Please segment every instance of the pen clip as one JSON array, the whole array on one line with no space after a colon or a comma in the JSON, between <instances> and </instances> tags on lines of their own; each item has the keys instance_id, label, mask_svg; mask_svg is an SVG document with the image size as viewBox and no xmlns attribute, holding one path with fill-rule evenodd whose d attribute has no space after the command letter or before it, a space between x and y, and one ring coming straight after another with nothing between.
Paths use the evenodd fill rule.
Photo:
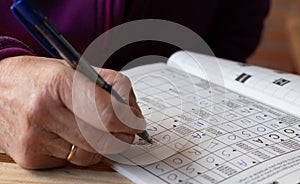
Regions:
<instances>
[{"instance_id":1,"label":"pen clip","mask_svg":"<svg viewBox=\"0 0 300 184\"><path fill-rule=\"evenodd\" d=\"M58 52L57 51L41 34L34 26L38 24L46 19L46 17L44 17L40 11L39 11L32 5L26 0L15 0L13 4L10 9L11 9L11 11L15 16L30 33L52 56L58 58L60 57Z\"/></svg>"}]
</instances>

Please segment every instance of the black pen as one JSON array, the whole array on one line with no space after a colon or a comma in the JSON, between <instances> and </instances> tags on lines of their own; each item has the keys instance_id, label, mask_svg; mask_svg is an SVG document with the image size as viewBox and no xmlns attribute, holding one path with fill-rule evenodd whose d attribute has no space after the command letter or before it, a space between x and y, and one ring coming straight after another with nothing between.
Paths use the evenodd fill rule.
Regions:
<instances>
[{"instance_id":1,"label":"black pen","mask_svg":"<svg viewBox=\"0 0 300 184\"><path fill-rule=\"evenodd\" d=\"M35 7L25 0L15 0L11 8L12 12L25 27L39 42L51 55L57 58L60 56L61 57L68 62L71 67L75 70L77 70L87 77L92 80L96 80L96 84L111 94L120 102L126 104L126 103L117 93L111 86L107 84L105 80L86 62L70 43L60 34L42 13ZM152 139L149 135L145 129L142 133L138 133L137 135L149 143L153 143Z\"/></svg>"}]
</instances>

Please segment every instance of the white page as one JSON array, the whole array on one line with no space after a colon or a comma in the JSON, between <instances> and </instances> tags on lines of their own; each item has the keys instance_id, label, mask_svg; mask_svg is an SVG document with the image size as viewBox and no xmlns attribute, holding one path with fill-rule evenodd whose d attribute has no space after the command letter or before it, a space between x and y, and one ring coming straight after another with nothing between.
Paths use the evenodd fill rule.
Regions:
<instances>
[{"instance_id":1,"label":"white page","mask_svg":"<svg viewBox=\"0 0 300 184\"><path fill-rule=\"evenodd\" d=\"M213 57L184 51L180 51L171 56L168 62L169 66L175 67L202 78L208 80L232 90L277 108L284 110L297 116L299 116L300 108L300 76L288 73L284 73L265 68L254 66ZM252 75L246 82L242 83L236 80L239 75L244 74ZM282 86L273 83L275 81L280 79L284 79L290 82ZM209 75L216 75L216 78L207 76Z\"/></svg>"},{"instance_id":2,"label":"white page","mask_svg":"<svg viewBox=\"0 0 300 184\"><path fill-rule=\"evenodd\" d=\"M272 128L273 124L278 117L273 117L269 120L262 123L257 122L254 126L233 128L232 132L226 125L230 125L230 123L236 123L240 119L232 120L228 120L216 125L211 123L207 123L208 119L203 118L204 126L196 127L194 121L188 122L194 114L192 110L191 112L182 113L187 116L179 120L181 123L177 122L177 127L187 128L183 130L193 130L192 135L205 132L209 137L202 136L201 141L196 144L194 137L189 134L182 136L178 139L161 147L171 147L177 143L182 143L182 139L188 139L187 143L182 144L184 148L174 155L165 155L158 164L156 170L150 163L140 166L121 164L127 162L127 160L140 161L138 151L151 152L154 150L146 148L136 149L130 149L125 157L122 155L112 156L109 158L122 163L114 162L110 162L110 165L119 172L133 181L137 183L222 183L230 184L235 183L245 184L254 183L270 183L275 181L279 181L285 183L294 183L299 182L300 168L299 150L300 148L300 123L297 118L291 118L291 122L286 122ZM198 88L196 85L198 79L186 73L174 70L174 55L168 65L162 64L157 64L138 67L124 72L131 79L143 112L148 122L153 125L157 123L159 127L169 126L164 123L173 118L177 119L175 106L168 107L168 103L174 104L181 100L179 96L188 97L194 88ZM205 78L209 77L219 85L223 86L234 85L234 81L230 82L230 77L222 79L219 74L210 76L215 72L218 71L209 60L203 68L210 70L210 74L200 73L195 70L197 66L189 67L185 65L181 67L190 72L192 72ZM237 81L237 89L241 89L246 96L254 96L257 101L257 96L254 95L254 90L249 87L240 85ZM203 155L199 158L187 157L189 149L199 148ZM178 98L173 98L167 95L173 93L173 91L163 90L171 87L174 85L179 95ZM173 133L176 128L170 126L160 133L154 134L153 138L159 141L159 135L169 130ZM181 65L185 62L187 65L188 60L177 56L175 63ZM246 130L250 132L254 137L243 138L240 133ZM202 173L193 177L189 176L189 172L194 168ZM231 158L227 160L221 151L232 151ZM181 104L183 109L189 108L198 99L192 100L187 105ZM190 78L195 84L181 83L181 79ZM285 116L285 114L275 109L270 108L265 112L276 112ZM270 136L280 136L281 140L279 142L273 141ZM160 101L157 98L151 98L157 94L167 98ZM157 113L162 113L162 112L170 116L166 117L157 116ZM177 166L179 159L188 165L183 165ZM234 93L229 91L227 96L230 100ZM156 156L163 155L167 153L161 152L155 152ZM202 107L206 112L210 112L208 107ZM265 126L268 132L260 132ZM154 112L146 107L157 108ZM271 98L266 102L272 102L277 101ZM137 137L135 144L142 142ZM162 174L157 174L162 168L164 170ZM196 164L192 168L188 167L190 164ZM261 92L256 93L266 98ZM198 116L206 114L202 111ZM171 163L173 158L177 163ZM235 135L239 139L232 139ZM176 177L176 180L167 180ZM217 132L215 137L213 137L214 132ZM292 136L291 130L295 131ZM174 80L178 80L178 82L171 82ZM259 112L254 113L255 117ZM158 81L156 76L160 76ZM169 110L164 112L164 108ZM151 157L146 159L151 161ZM214 116L221 115L216 113ZM251 94L247 95L246 91ZM182 61L178 61L179 57ZM150 105L154 102L154 106ZM186 168L186 170L180 170Z\"/></svg>"},{"instance_id":3,"label":"white page","mask_svg":"<svg viewBox=\"0 0 300 184\"><path fill-rule=\"evenodd\" d=\"M275 180L278 184L282 184L297 183L300 181L300 173L299 169L300 159L299 153L300 155L300 150L297 151L283 156L275 158L264 163L265 164L259 167L255 167L244 172L242 177L240 176L233 177L223 183L229 184L238 183L273 183ZM268 178L264 180L257 176L268 176ZM298 165L295 168L294 165Z\"/></svg>"}]
</instances>

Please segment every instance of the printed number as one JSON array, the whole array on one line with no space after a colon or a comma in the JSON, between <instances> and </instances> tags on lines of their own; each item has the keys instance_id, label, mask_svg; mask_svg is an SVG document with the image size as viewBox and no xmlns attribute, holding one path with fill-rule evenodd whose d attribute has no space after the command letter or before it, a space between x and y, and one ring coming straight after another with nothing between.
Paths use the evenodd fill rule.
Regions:
<instances>
[{"instance_id":1,"label":"printed number","mask_svg":"<svg viewBox=\"0 0 300 184\"><path fill-rule=\"evenodd\" d=\"M259 143L263 144L264 142L259 138L255 139L253 139L253 141Z\"/></svg>"},{"instance_id":2,"label":"printed number","mask_svg":"<svg viewBox=\"0 0 300 184\"><path fill-rule=\"evenodd\" d=\"M251 120L247 119L244 119L240 120L242 123L247 124L251 124L252 123Z\"/></svg>"},{"instance_id":3,"label":"printed number","mask_svg":"<svg viewBox=\"0 0 300 184\"><path fill-rule=\"evenodd\" d=\"M252 112L248 109L246 108L245 108L240 111L243 113L248 113L248 114Z\"/></svg>"},{"instance_id":4,"label":"printed number","mask_svg":"<svg viewBox=\"0 0 300 184\"><path fill-rule=\"evenodd\" d=\"M198 133L193 133L192 136L194 138L201 139L203 137Z\"/></svg>"},{"instance_id":5,"label":"printed number","mask_svg":"<svg viewBox=\"0 0 300 184\"><path fill-rule=\"evenodd\" d=\"M164 135L163 138L166 142L169 142L171 140L171 136L169 135Z\"/></svg>"},{"instance_id":6,"label":"printed number","mask_svg":"<svg viewBox=\"0 0 300 184\"><path fill-rule=\"evenodd\" d=\"M208 105L208 102L206 100L202 100L198 103L200 103L200 105L206 105L204 106Z\"/></svg>"},{"instance_id":7,"label":"printed number","mask_svg":"<svg viewBox=\"0 0 300 184\"><path fill-rule=\"evenodd\" d=\"M268 130L264 127L258 127L256 128L257 132L266 132Z\"/></svg>"},{"instance_id":8,"label":"printed number","mask_svg":"<svg viewBox=\"0 0 300 184\"><path fill-rule=\"evenodd\" d=\"M212 141L210 144L210 148L214 148L216 146L220 144L217 142Z\"/></svg>"},{"instance_id":9,"label":"printed number","mask_svg":"<svg viewBox=\"0 0 300 184\"><path fill-rule=\"evenodd\" d=\"M173 161L173 163L178 164L179 164L179 165L183 163L183 160L179 158L174 158Z\"/></svg>"},{"instance_id":10,"label":"printed number","mask_svg":"<svg viewBox=\"0 0 300 184\"><path fill-rule=\"evenodd\" d=\"M192 151L188 151L188 153L194 153L196 155L201 155L202 154L201 151L198 150L194 148Z\"/></svg>"},{"instance_id":11,"label":"printed number","mask_svg":"<svg viewBox=\"0 0 300 184\"><path fill-rule=\"evenodd\" d=\"M208 120L211 122L218 123L219 122L217 118L213 117Z\"/></svg>"},{"instance_id":12,"label":"printed number","mask_svg":"<svg viewBox=\"0 0 300 184\"><path fill-rule=\"evenodd\" d=\"M238 164L241 166L246 167L248 166L247 162L243 161L245 160L241 160L239 162L238 160Z\"/></svg>"},{"instance_id":13,"label":"printed number","mask_svg":"<svg viewBox=\"0 0 300 184\"><path fill-rule=\"evenodd\" d=\"M215 158L211 157L207 157L206 160L206 162L210 163L214 163L215 162Z\"/></svg>"},{"instance_id":14,"label":"printed number","mask_svg":"<svg viewBox=\"0 0 300 184\"><path fill-rule=\"evenodd\" d=\"M226 126L231 127L229 128L234 129L236 126L230 123L227 123Z\"/></svg>"},{"instance_id":15,"label":"printed number","mask_svg":"<svg viewBox=\"0 0 300 184\"><path fill-rule=\"evenodd\" d=\"M288 134L294 134L296 132L292 129L284 129L284 132Z\"/></svg>"},{"instance_id":16,"label":"printed number","mask_svg":"<svg viewBox=\"0 0 300 184\"><path fill-rule=\"evenodd\" d=\"M278 124L272 123L271 126L276 129L278 129L280 126Z\"/></svg>"},{"instance_id":17,"label":"printed number","mask_svg":"<svg viewBox=\"0 0 300 184\"><path fill-rule=\"evenodd\" d=\"M177 179L177 175L174 173L170 174L169 173L168 178L169 180L174 181Z\"/></svg>"},{"instance_id":18,"label":"printed number","mask_svg":"<svg viewBox=\"0 0 300 184\"><path fill-rule=\"evenodd\" d=\"M165 170L165 168L164 170L161 166L160 168L160 164L157 164L155 167L155 169L159 170L162 174Z\"/></svg>"},{"instance_id":19,"label":"printed number","mask_svg":"<svg viewBox=\"0 0 300 184\"><path fill-rule=\"evenodd\" d=\"M270 134L269 137L276 140L281 138L280 137L280 136L276 134Z\"/></svg>"},{"instance_id":20,"label":"printed number","mask_svg":"<svg viewBox=\"0 0 300 184\"><path fill-rule=\"evenodd\" d=\"M248 132L244 130L240 133L243 133L241 134L247 137L251 137L251 133Z\"/></svg>"},{"instance_id":21,"label":"printed number","mask_svg":"<svg viewBox=\"0 0 300 184\"><path fill-rule=\"evenodd\" d=\"M265 118L259 115L257 115L256 118L257 120L264 121L265 119Z\"/></svg>"},{"instance_id":22,"label":"printed number","mask_svg":"<svg viewBox=\"0 0 300 184\"><path fill-rule=\"evenodd\" d=\"M146 129L149 131L157 131L158 130L157 127L152 126Z\"/></svg>"},{"instance_id":23,"label":"printed number","mask_svg":"<svg viewBox=\"0 0 300 184\"><path fill-rule=\"evenodd\" d=\"M195 168L191 167L194 165L191 163L187 165L186 170L187 172L192 173L195 171Z\"/></svg>"},{"instance_id":24,"label":"printed number","mask_svg":"<svg viewBox=\"0 0 300 184\"><path fill-rule=\"evenodd\" d=\"M233 135L229 135L228 138L228 140L236 140L237 138L237 136L232 134Z\"/></svg>"},{"instance_id":25,"label":"printed number","mask_svg":"<svg viewBox=\"0 0 300 184\"><path fill-rule=\"evenodd\" d=\"M231 112L228 112L227 117L231 118L232 119L236 118L237 116L237 115Z\"/></svg>"},{"instance_id":26,"label":"printed number","mask_svg":"<svg viewBox=\"0 0 300 184\"><path fill-rule=\"evenodd\" d=\"M194 125L201 127L205 125L205 124L199 121L198 121L194 123L196 124Z\"/></svg>"},{"instance_id":27,"label":"printed number","mask_svg":"<svg viewBox=\"0 0 300 184\"><path fill-rule=\"evenodd\" d=\"M226 153L228 151L224 150L222 151L222 155L226 157L230 157L231 155L232 154Z\"/></svg>"}]
</instances>

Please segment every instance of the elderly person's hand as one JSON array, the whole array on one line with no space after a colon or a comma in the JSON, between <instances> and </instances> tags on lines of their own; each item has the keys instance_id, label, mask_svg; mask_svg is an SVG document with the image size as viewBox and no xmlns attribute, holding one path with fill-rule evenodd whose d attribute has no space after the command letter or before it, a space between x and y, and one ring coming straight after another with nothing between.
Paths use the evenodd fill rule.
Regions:
<instances>
[{"instance_id":1,"label":"elderly person's hand","mask_svg":"<svg viewBox=\"0 0 300 184\"><path fill-rule=\"evenodd\" d=\"M19 56L3 59L0 63L0 147L9 155L21 166L25 168L35 169L59 167L68 163L66 159L70 152L72 145L74 145L78 148L76 152L69 161L74 164L82 166L92 165L98 163L101 159L101 154L108 154L121 152L128 148L134 139L135 134L142 131L146 125L145 121L142 116L131 87L130 81L123 75L112 70L98 69L100 74L117 92L129 105L120 103L116 100L106 91L99 87L95 87L95 84L81 74L76 75L76 85L73 79L75 71L71 68L62 60L30 56Z\"/></svg>"}]
</instances>

